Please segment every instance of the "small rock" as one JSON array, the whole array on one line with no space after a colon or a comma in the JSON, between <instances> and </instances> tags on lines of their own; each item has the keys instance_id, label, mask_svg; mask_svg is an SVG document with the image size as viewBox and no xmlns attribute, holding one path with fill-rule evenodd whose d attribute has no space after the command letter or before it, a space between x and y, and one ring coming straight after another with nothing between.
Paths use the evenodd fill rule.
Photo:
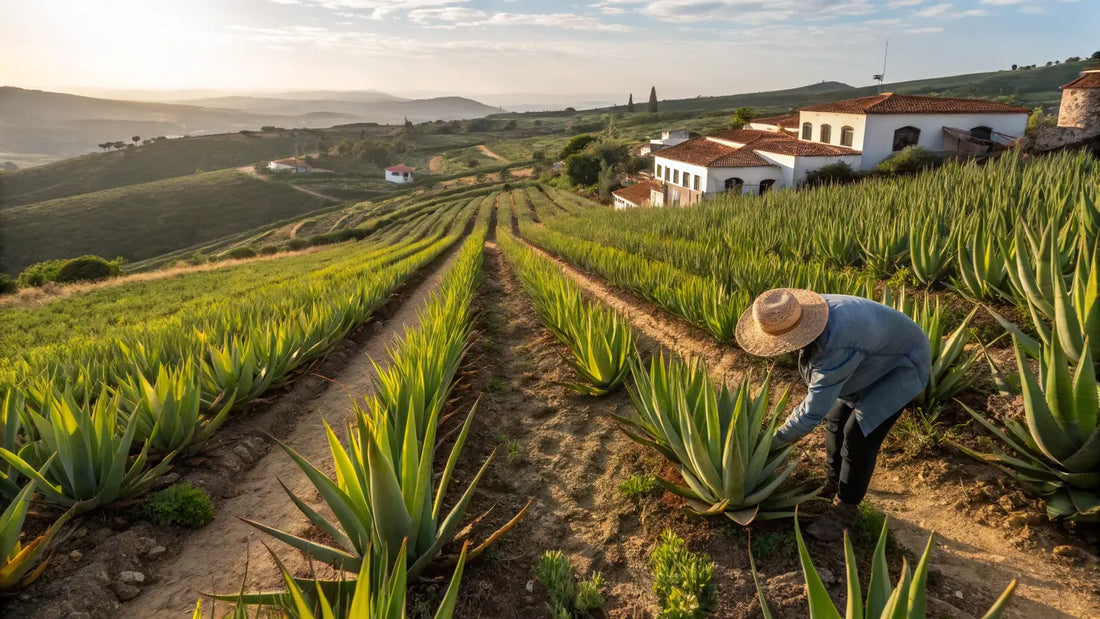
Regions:
<instances>
[{"instance_id":1,"label":"small rock","mask_svg":"<svg viewBox=\"0 0 1100 619\"><path fill-rule=\"evenodd\" d=\"M157 545L152 548L148 551L148 555L150 558L154 558L164 554L167 550L166 546Z\"/></svg>"},{"instance_id":2,"label":"small rock","mask_svg":"<svg viewBox=\"0 0 1100 619\"><path fill-rule=\"evenodd\" d=\"M255 458L253 454L246 445L240 444L233 448L232 452L246 465L247 465L253 462Z\"/></svg>"},{"instance_id":3,"label":"small rock","mask_svg":"<svg viewBox=\"0 0 1100 619\"><path fill-rule=\"evenodd\" d=\"M28 601L32 598L29 594L25 593L21 593L18 595L18 599L22 601Z\"/></svg>"},{"instance_id":4,"label":"small rock","mask_svg":"<svg viewBox=\"0 0 1100 619\"><path fill-rule=\"evenodd\" d=\"M529 593L533 592L534 588L534 582L533 580L529 580L526 584L525 588L528 593Z\"/></svg>"},{"instance_id":5,"label":"small rock","mask_svg":"<svg viewBox=\"0 0 1100 619\"><path fill-rule=\"evenodd\" d=\"M206 462L208 458L199 456L200 457L196 457L190 458L184 461L184 464L194 467L200 466Z\"/></svg>"},{"instance_id":6,"label":"small rock","mask_svg":"<svg viewBox=\"0 0 1100 619\"><path fill-rule=\"evenodd\" d=\"M118 574L115 582L127 585L140 584L144 583L145 579L145 575L143 573L135 571L123 571Z\"/></svg>"},{"instance_id":7,"label":"small rock","mask_svg":"<svg viewBox=\"0 0 1100 619\"><path fill-rule=\"evenodd\" d=\"M961 600L964 599L964 595L962 591L960 590L956 590L954 594L955 597Z\"/></svg>"},{"instance_id":8,"label":"small rock","mask_svg":"<svg viewBox=\"0 0 1100 619\"><path fill-rule=\"evenodd\" d=\"M78 539L86 537L88 535L88 531L86 527L82 527L74 533L74 537Z\"/></svg>"},{"instance_id":9,"label":"small rock","mask_svg":"<svg viewBox=\"0 0 1100 619\"><path fill-rule=\"evenodd\" d=\"M161 476L154 482L153 489L162 489L171 486L180 480L181 476L179 473L172 472Z\"/></svg>"},{"instance_id":10,"label":"small rock","mask_svg":"<svg viewBox=\"0 0 1100 619\"><path fill-rule=\"evenodd\" d=\"M74 550L69 553L69 558L74 562L82 560L83 554L78 550Z\"/></svg>"},{"instance_id":11,"label":"small rock","mask_svg":"<svg viewBox=\"0 0 1100 619\"><path fill-rule=\"evenodd\" d=\"M1021 514L1014 514L1009 516L1005 523L1006 528L1014 529L1019 528L1027 524L1027 517Z\"/></svg>"},{"instance_id":12,"label":"small rock","mask_svg":"<svg viewBox=\"0 0 1100 619\"><path fill-rule=\"evenodd\" d=\"M822 568L818 570L818 574L822 581L826 584L831 584L836 582L836 577L830 569L826 568Z\"/></svg>"},{"instance_id":13,"label":"small rock","mask_svg":"<svg viewBox=\"0 0 1100 619\"><path fill-rule=\"evenodd\" d=\"M125 584L115 584L112 588L120 601L127 601L136 598L142 591L136 586Z\"/></svg>"},{"instance_id":14,"label":"small rock","mask_svg":"<svg viewBox=\"0 0 1100 619\"><path fill-rule=\"evenodd\" d=\"M1076 558L1079 554L1079 549L1073 546L1067 545L1060 545L1053 548L1052 553L1054 556L1064 558Z\"/></svg>"}]
</instances>

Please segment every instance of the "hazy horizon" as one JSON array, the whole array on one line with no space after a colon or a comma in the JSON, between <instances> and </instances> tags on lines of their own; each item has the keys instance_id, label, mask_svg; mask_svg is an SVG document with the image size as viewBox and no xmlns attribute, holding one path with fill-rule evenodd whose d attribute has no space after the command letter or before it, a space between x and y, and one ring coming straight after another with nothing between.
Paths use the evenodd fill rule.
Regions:
<instances>
[{"instance_id":1,"label":"hazy horizon","mask_svg":"<svg viewBox=\"0 0 1100 619\"><path fill-rule=\"evenodd\" d=\"M1090 24L1100 23L1100 2L1065 0L776 0L605 0L595 3L556 3L522 0L243 0L227 3L210 0L165 0L153 6L134 0L106 0L97 3L47 0L7 5L0 26L0 54L18 61L0 64L0 84L89 95L112 92L203 91L254 96L296 90L375 90L407 98L458 95L497 105L558 101L625 102L628 93L643 101L653 85L662 99L782 89L835 80L861 87L882 69L883 45L890 40L887 82L993 70L1091 54L1100 44Z\"/></svg>"}]
</instances>

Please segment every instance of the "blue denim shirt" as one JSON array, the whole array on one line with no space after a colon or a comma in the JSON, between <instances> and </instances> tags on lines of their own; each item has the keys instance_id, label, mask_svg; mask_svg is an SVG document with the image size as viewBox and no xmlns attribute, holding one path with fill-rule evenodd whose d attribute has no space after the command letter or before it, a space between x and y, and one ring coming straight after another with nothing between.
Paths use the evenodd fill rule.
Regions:
<instances>
[{"instance_id":1,"label":"blue denim shirt","mask_svg":"<svg viewBox=\"0 0 1100 619\"><path fill-rule=\"evenodd\" d=\"M801 351L799 367L809 392L776 433L776 441L781 444L791 443L810 433L827 415L839 398L852 405L860 428L866 436L922 392L930 380L931 352L927 336L919 326L902 312L865 298L828 294L822 295L830 308L826 329L817 339Z\"/></svg>"}]
</instances>

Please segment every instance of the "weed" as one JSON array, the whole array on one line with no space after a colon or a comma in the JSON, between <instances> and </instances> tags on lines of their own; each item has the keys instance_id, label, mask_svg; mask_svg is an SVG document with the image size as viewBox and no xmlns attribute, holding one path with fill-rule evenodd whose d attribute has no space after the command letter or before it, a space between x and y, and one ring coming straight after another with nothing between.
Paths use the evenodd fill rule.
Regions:
<instances>
[{"instance_id":1,"label":"weed","mask_svg":"<svg viewBox=\"0 0 1100 619\"><path fill-rule=\"evenodd\" d=\"M858 546L873 547L882 531L886 520L886 515L865 500L859 505L857 517L853 533L853 543ZM900 547L892 531L888 530L886 548L887 554L893 556L900 552Z\"/></svg>"},{"instance_id":2,"label":"weed","mask_svg":"<svg viewBox=\"0 0 1100 619\"><path fill-rule=\"evenodd\" d=\"M895 441L900 444L902 452L909 456L916 456L933 452L945 436L945 429L939 420L942 410L941 406L934 406L930 412L926 411L923 407L906 412L897 420L892 435Z\"/></svg>"},{"instance_id":3,"label":"weed","mask_svg":"<svg viewBox=\"0 0 1100 619\"><path fill-rule=\"evenodd\" d=\"M622 483L619 488L622 493L629 498L634 499L639 499L646 496L659 493L661 488L660 484L655 476L647 474L637 474L632 476Z\"/></svg>"},{"instance_id":4,"label":"weed","mask_svg":"<svg viewBox=\"0 0 1100 619\"><path fill-rule=\"evenodd\" d=\"M916 285L911 270L907 267L902 266L887 280L887 286L893 289L903 289L907 287Z\"/></svg>"},{"instance_id":5,"label":"weed","mask_svg":"<svg viewBox=\"0 0 1100 619\"><path fill-rule=\"evenodd\" d=\"M658 598L660 609L658 617L666 619L702 619L714 611L717 604L717 589L714 581L715 565L708 556L689 552L684 541L667 528L661 535L659 543L651 558L654 581L653 589Z\"/></svg>"},{"instance_id":6,"label":"weed","mask_svg":"<svg viewBox=\"0 0 1100 619\"><path fill-rule=\"evenodd\" d=\"M772 556L787 557L794 557L796 550L796 540L793 532L773 532L752 537L752 551L755 556L761 558L767 558Z\"/></svg>"},{"instance_id":7,"label":"weed","mask_svg":"<svg viewBox=\"0 0 1100 619\"><path fill-rule=\"evenodd\" d=\"M525 455L523 452L521 444L518 440L509 438L507 435L499 434L496 437L496 443L504 445L506 454L507 461L511 464L515 464L525 460Z\"/></svg>"},{"instance_id":8,"label":"weed","mask_svg":"<svg viewBox=\"0 0 1100 619\"><path fill-rule=\"evenodd\" d=\"M200 528L213 520L214 509L209 496L205 491L185 483L176 484L149 496L142 504L142 513L156 524Z\"/></svg>"},{"instance_id":9,"label":"weed","mask_svg":"<svg viewBox=\"0 0 1100 619\"><path fill-rule=\"evenodd\" d=\"M539 581L547 590L550 599L549 608L554 619L569 619L586 615L591 611L603 608L605 601L602 592L605 584L601 574L596 572L586 579L580 579L574 583L574 577L570 563L561 551L545 551L535 566L535 572Z\"/></svg>"},{"instance_id":10,"label":"weed","mask_svg":"<svg viewBox=\"0 0 1100 619\"><path fill-rule=\"evenodd\" d=\"M498 377L491 377L487 382L486 389L492 393L505 393L508 389L508 383L504 380Z\"/></svg>"}]
</instances>

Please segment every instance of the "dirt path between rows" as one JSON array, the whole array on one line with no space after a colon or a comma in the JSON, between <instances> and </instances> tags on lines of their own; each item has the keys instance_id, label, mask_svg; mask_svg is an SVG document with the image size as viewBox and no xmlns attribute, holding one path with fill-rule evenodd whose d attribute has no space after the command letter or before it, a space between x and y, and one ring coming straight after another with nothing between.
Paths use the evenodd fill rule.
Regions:
<instances>
[{"instance_id":1,"label":"dirt path between rows","mask_svg":"<svg viewBox=\"0 0 1100 619\"><path fill-rule=\"evenodd\" d=\"M491 150L485 145L476 145L476 149L486 156L497 160L501 162L506 164L511 162L507 159L498 154Z\"/></svg>"},{"instance_id":2,"label":"dirt path between rows","mask_svg":"<svg viewBox=\"0 0 1100 619\"><path fill-rule=\"evenodd\" d=\"M442 155L437 155L430 158L428 166L429 168L429 172L437 172L442 169L443 157Z\"/></svg>"},{"instance_id":3,"label":"dirt path between rows","mask_svg":"<svg viewBox=\"0 0 1100 619\"><path fill-rule=\"evenodd\" d=\"M276 526L297 535L306 535L309 531L308 522L279 486L279 479L299 496L317 507L319 496L297 466L280 448L271 450L237 481L238 494L219 503L215 521L194 533L180 553L157 569L153 582L141 596L123 606L117 617L189 617L200 590L207 592L232 592L240 589L246 562L248 567L248 587L251 591L277 589L281 581L273 561L261 542L270 544L292 571L301 570L306 563L299 554L237 519L245 517ZM332 472L327 440L321 422L326 419L342 437L344 420L351 418L352 400L359 402L372 391L374 372L371 359L381 362L386 359L386 350L405 329L417 325L417 310L437 286L444 272L458 254L453 248L450 257L407 296L362 348L352 354L349 362L317 399L306 403L296 426L284 440L287 444L326 472Z\"/></svg>"},{"instance_id":4,"label":"dirt path between rows","mask_svg":"<svg viewBox=\"0 0 1100 619\"><path fill-rule=\"evenodd\" d=\"M919 557L932 530L938 534L931 565L935 573L943 576L941 599L951 599L950 613L959 617L979 616L1013 578L1020 579L1016 594L1006 617L1100 617L1100 588L1084 573L1074 571L1074 561L1060 562L1047 551L1016 547L1008 532L983 526L953 508L954 503L966 495L973 478L950 484L931 483L922 473L914 483L919 464L911 462L892 466L881 462L867 499L890 518L896 537L908 552ZM585 273L529 244L533 249L555 260L586 292L630 319L635 328L669 349L683 355L701 356L714 380L738 381L744 372L765 365L730 346L717 345L710 337L657 307L610 288L603 280ZM823 431L819 428L805 444L803 458L823 466ZM798 381L792 383L792 402L796 403L806 390ZM779 372L776 376L791 381L791 372Z\"/></svg>"}]
</instances>

